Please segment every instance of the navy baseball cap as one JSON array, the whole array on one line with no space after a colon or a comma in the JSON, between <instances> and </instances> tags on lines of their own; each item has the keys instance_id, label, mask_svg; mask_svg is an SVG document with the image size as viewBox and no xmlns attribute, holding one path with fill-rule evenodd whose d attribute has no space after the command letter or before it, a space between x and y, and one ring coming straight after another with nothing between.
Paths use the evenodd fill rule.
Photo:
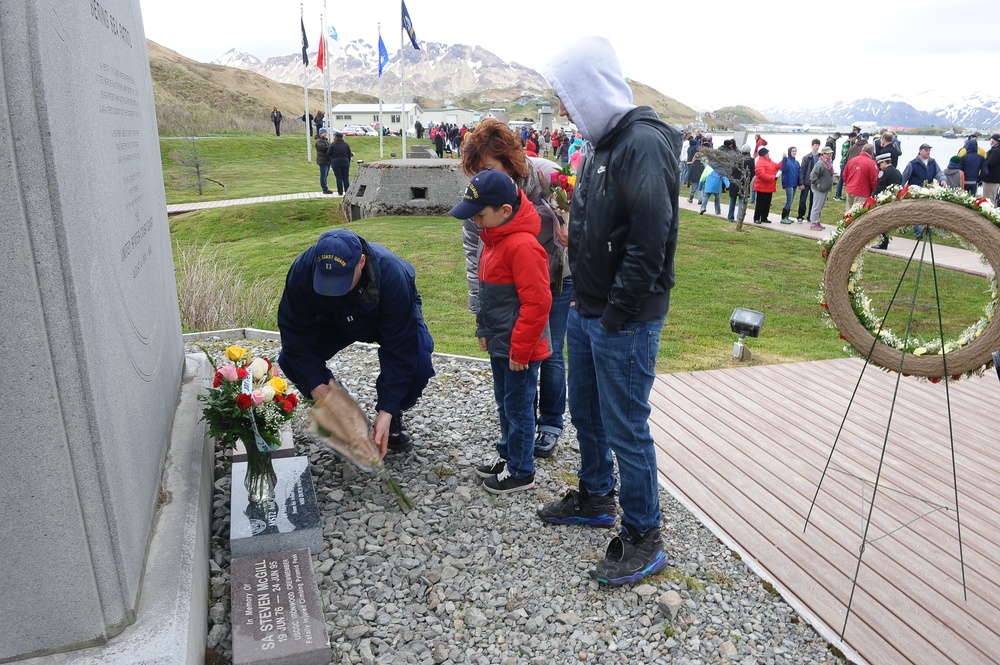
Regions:
<instances>
[{"instance_id":1,"label":"navy baseball cap","mask_svg":"<svg viewBox=\"0 0 1000 665\"><path fill-rule=\"evenodd\" d=\"M470 219L488 206L515 205L519 199L518 188L510 176L502 171L491 169L486 169L474 176L468 186L461 202L452 209L448 214L459 219Z\"/></svg>"},{"instance_id":2,"label":"navy baseball cap","mask_svg":"<svg viewBox=\"0 0 1000 665\"><path fill-rule=\"evenodd\" d=\"M313 285L316 292L320 295L338 297L346 295L352 289L355 269L362 255L361 239L354 233L345 229L335 229L323 233L316 244L316 262Z\"/></svg>"}]
</instances>

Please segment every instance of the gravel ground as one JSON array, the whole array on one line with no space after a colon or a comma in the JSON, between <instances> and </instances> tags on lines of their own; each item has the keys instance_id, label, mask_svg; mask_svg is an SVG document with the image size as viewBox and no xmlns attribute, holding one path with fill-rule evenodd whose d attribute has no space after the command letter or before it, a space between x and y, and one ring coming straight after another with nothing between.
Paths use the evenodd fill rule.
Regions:
<instances>
[{"instance_id":1,"label":"gravel ground","mask_svg":"<svg viewBox=\"0 0 1000 665\"><path fill-rule=\"evenodd\" d=\"M327 448L296 438L298 452L309 457L324 525L324 547L313 559L332 643L331 663L525 665L576 663L778 664L785 663L832 664L844 662L799 615L665 491L661 490L668 569L636 586L608 589L591 580L587 573L602 557L613 530L550 526L539 521L533 512L539 502L557 499L576 485L577 452L572 426L568 427L553 458L536 462L536 490L498 498L485 492L472 468L490 456L499 431L488 364L474 360L436 356L436 375L406 421L416 443L412 452L386 459L388 468L417 506L404 514L381 480L337 459ZM217 455L207 663L231 663L229 572L229 465L224 452ZM331 360L331 367L366 412L373 413L378 360L374 348L356 345ZM277 342L238 340L256 355L277 356ZM200 342L222 355L223 339Z\"/></svg>"}]
</instances>

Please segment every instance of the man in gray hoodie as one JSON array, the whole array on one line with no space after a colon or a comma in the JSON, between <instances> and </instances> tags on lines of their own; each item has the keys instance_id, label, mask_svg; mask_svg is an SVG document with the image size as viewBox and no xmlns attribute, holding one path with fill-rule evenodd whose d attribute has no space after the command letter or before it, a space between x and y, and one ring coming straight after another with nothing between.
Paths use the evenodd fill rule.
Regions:
<instances>
[{"instance_id":1,"label":"man in gray hoodie","mask_svg":"<svg viewBox=\"0 0 1000 665\"><path fill-rule=\"evenodd\" d=\"M660 531L661 521L655 449L648 423L650 395L661 334L674 281L673 266L678 227L680 133L660 121L652 108L635 106L612 45L605 38L591 37L573 43L542 70L560 100L560 113L576 125L586 142L571 206L568 236L569 261L580 288L574 287L575 307L570 311L567 336L569 405L580 448L579 490L570 491L563 500L539 506L538 515L549 523L613 527L616 521L614 455L620 470L622 529L590 576L600 582L615 585L630 583L659 571L667 562Z\"/></svg>"}]
</instances>

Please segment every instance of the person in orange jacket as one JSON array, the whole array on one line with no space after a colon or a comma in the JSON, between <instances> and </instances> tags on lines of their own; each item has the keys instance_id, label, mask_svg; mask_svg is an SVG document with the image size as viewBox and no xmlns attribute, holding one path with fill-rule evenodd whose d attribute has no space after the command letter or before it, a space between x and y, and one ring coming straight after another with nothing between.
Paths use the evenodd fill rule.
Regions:
<instances>
[{"instance_id":1,"label":"person in orange jacket","mask_svg":"<svg viewBox=\"0 0 1000 665\"><path fill-rule=\"evenodd\" d=\"M777 174L781 167L783 162L775 162L769 158L769 150L765 147L759 147L758 152L758 157L755 167L755 176L753 188L756 195L756 203L754 211L753 224L770 223L768 216L773 195L776 189Z\"/></svg>"}]
</instances>

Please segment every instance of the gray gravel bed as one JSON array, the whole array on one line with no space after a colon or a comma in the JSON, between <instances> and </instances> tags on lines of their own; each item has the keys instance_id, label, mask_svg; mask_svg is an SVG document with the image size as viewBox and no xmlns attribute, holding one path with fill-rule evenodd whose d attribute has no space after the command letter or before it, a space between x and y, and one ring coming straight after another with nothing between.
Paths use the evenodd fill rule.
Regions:
<instances>
[{"instance_id":1,"label":"gray gravel bed","mask_svg":"<svg viewBox=\"0 0 1000 665\"><path fill-rule=\"evenodd\" d=\"M622 588L601 587L586 574L602 556L613 530L548 526L534 516L537 503L556 499L575 486L578 451L569 425L553 458L536 461L536 490L502 497L486 494L472 468L492 455L499 430L488 364L478 360L435 356L436 376L406 420L415 444L413 452L387 458L387 467L417 506L405 514L379 478L360 471L304 437L295 438L299 453L309 457L324 525L324 548L312 557L332 643L331 664L500 665L582 663L731 664L843 663L823 638L692 515L661 489L668 569L641 584ZM216 456L208 663L231 663L229 572L229 464L222 450ZM373 415L378 359L374 348L358 344L332 359L330 366L367 413ZM276 359L278 342L205 340L199 343L221 356L225 343L236 343Z\"/></svg>"}]
</instances>

